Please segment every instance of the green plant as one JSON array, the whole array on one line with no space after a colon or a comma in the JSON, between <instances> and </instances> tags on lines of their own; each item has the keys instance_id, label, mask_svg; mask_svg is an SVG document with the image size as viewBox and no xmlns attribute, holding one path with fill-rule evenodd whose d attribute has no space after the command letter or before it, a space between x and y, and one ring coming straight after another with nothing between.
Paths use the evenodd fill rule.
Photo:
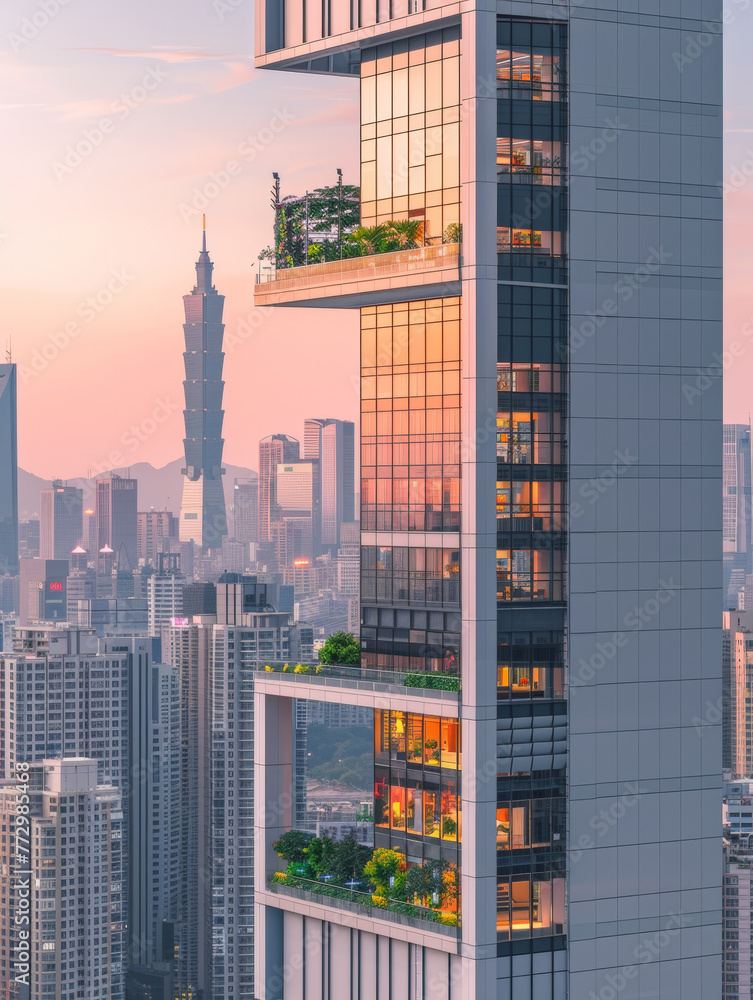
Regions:
<instances>
[{"instance_id":1,"label":"green plant","mask_svg":"<svg viewBox=\"0 0 753 1000\"><path fill-rule=\"evenodd\" d=\"M312 673L312 669L309 665L297 664L293 671L296 674L308 674Z\"/></svg>"},{"instance_id":2,"label":"green plant","mask_svg":"<svg viewBox=\"0 0 753 1000\"><path fill-rule=\"evenodd\" d=\"M282 672L291 672L292 668L291 668L289 663L285 663L282 668Z\"/></svg>"},{"instance_id":3,"label":"green plant","mask_svg":"<svg viewBox=\"0 0 753 1000\"><path fill-rule=\"evenodd\" d=\"M312 834L297 830L289 830L284 834L272 845L275 852L286 861L291 862L302 862L306 860L307 849L312 838Z\"/></svg>"},{"instance_id":4,"label":"green plant","mask_svg":"<svg viewBox=\"0 0 753 1000\"><path fill-rule=\"evenodd\" d=\"M443 244L462 243L462 224L458 223L450 223L445 229L443 235Z\"/></svg>"},{"instance_id":5,"label":"green plant","mask_svg":"<svg viewBox=\"0 0 753 1000\"><path fill-rule=\"evenodd\" d=\"M424 226L423 220L409 220L392 220L385 225L387 230L386 237L388 242L393 245L391 249L401 250L414 249L423 244Z\"/></svg>"},{"instance_id":6,"label":"green plant","mask_svg":"<svg viewBox=\"0 0 753 1000\"><path fill-rule=\"evenodd\" d=\"M457 833L457 822L450 817L444 817L443 822L443 837L454 837Z\"/></svg>"},{"instance_id":7,"label":"green plant","mask_svg":"<svg viewBox=\"0 0 753 1000\"><path fill-rule=\"evenodd\" d=\"M406 869L405 855L400 852L387 848L376 848L364 868L364 874L372 885L377 896L394 897L402 894L400 890L404 889L404 880ZM398 886L398 879L401 874L400 883ZM395 884L390 885L393 879Z\"/></svg>"},{"instance_id":8,"label":"green plant","mask_svg":"<svg viewBox=\"0 0 753 1000\"><path fill-rule=\"evenodd\" d=\"M266 672L274 672L274 668L268 664L264 668Z\"/></svg>"},{"instance_id":9,"label":"green plant","mask_svg":"<svg viewBox=\"0 0 753 1000\"><path fill-rule=\"evenodd\" d=\"M308 248L307 260L309 264L321 263L325 257L325 250L323 244L310 244Z\"/></svg>"},{"instance_id":10,"label":"green plant","mask_svg":"<svg viewBox=\"0 0 753 1000\"><path fill-rule=\"evenodd\" d=\"M361 653L359 641L351 634L343 631L339 631L329 636L319 651L319 659L322 664L352 665L360 665Z\"/></svg>"},{"instance_id":11,"label":"green plant","mask_svg":"<svg viewBox=\"0 0 753 1000\"><path fill-rule=\"evenodd\" d=\"M362 256L368 256L385 252L389 237L389 231L387 226L383 224L369 227L360 226L348 237L348 241L352 243L358 247Z\"/></svg>"},{"instance_id":12,"label":"green plant","mask_svg":"<svg viewBox=\"0 0 753 1000\"><path fill-rule=\"evenodd\" d=\"M404 679L404 686L409 687L448 691L449 692L456 692L460 690L460 679L455 676L425 672L423 673L411 673L406 675Z\"/></svg>"}]
</instances>

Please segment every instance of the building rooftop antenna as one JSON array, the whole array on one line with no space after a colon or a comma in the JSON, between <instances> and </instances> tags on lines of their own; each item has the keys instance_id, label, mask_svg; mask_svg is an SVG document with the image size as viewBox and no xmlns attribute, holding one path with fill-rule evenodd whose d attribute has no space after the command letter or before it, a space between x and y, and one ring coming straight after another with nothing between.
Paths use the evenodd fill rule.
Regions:
<instances>
[{"instance_id":1,"label":"building rooftop antenna","mask_svg":"<svg viewBox=\"0 0 753 1000\"><path fill-rule=\"evenodd\" d=\"M12 336L9 335L7 343L6 352L6 359L8 364L12 364Z\"/></svg>"}]
</instances>

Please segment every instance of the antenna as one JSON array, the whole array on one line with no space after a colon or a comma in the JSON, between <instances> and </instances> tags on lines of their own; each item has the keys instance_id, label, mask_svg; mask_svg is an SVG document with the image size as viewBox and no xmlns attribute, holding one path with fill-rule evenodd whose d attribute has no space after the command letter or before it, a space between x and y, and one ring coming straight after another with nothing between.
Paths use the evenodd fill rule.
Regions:
<instances>
[{"instance_id":1,"label":"antenna","mask_svg":"<svg viewBox=\"0 0 753 1000\"><path fill-rule=\"evenodd\" d=\"M6 359L8 364L12 364L12 337L13 336L9 335L7 344L6 353Z\"/></svg>"}]
</instances>

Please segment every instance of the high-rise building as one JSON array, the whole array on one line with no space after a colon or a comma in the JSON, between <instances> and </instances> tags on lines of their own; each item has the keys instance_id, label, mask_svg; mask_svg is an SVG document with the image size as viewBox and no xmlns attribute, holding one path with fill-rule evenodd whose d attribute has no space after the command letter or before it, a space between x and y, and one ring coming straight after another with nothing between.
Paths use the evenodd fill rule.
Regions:
<instances>
[{"instance_id":1,"label":"high-rise building","mask_svg":"<svg viewBox=\"0 0 753 1000\"><path fill-rule=\"evenodd\" d=\"M392 6L269 0L257 9L257 67L360 76L361 224L391 226L418 246L348 261L278 271L256 285L256 305L359 309L361 329L361 426L362 664L395 674L388 694L367 677L328 690L326 698L375 709L374 844L395 849L437 889L415 896L441 908L407 919L263 879L278 863L272 845L294 818L269 806L291 796L293 705L320 690L315 681L274 672L256 674L256 983L259 996L360 997L502 998L707 1000L721 990L720 721L708 710L721 699L718 542L721 531L721 379L694 396L698 368L721 354L721 55L719 10L704 9L705 45L690 58L688 4L671 0L650 11L637 0L583 5L513 0L497 7L398 2ZM459 675L459 693L420 686L422 671Z\"/></svg>"},{"instance_id":2,"label":"high-rise building","mask_svg":"<svg viewBox=\"0 0 753 1000\"><path fill-rule=\"evenodd\" d=\"M39 519L30 519L19 524L19 558L39 558L40 552L40 523Z\"/></svg>"},{"instance_id":3,"label":"high-rise building","mask_svg":"<svg viewBox=\"0 0 753 1000\"><path fill-rule=\"evenodd\" d=\"M17 393L16 364L0 364L0 575L7 573L14 574L18 572L18 536L19 530L18 503L17 424Z\"/></svg>"},{"instance_id":4,"label":"high-rise building","mask_svg":"<svg viewBox=\"0 0 753 1000\"><path fill-rule=\"evenodd\" d=\"M323 546L338 545L340 538L339 532L341 523L355 521L354 494L355 484L354 439L354 422L328 418L308 418L304 425L304 459L319 461L319 497L321 529L321 542Z\"/></svg>"},{"instance_id":5,"label":"high-rise building","mask_svg":"<svg viewBox=\"0 0 753 1000\"><path fill-rule=\"evenodd\" d=\"M135 479L121 477L113 473L96 480L96 514L98 538L97 547L99 551L108 546L113 550L113 563L119 569L136 569L138 565L137 539L138 484Z\"/></svg>"},{"instance_id":6,"label":"high-rise building","mask_svg":"<svg viewBox=\"0 0 753 1000\"><path fill-rule=\"evenodd\" d=\"M725 609L741 608L740 595L744 590L749 576L753 573L753 547L752 528L753 482L751 474L751 424L724 424L723 433L723 581Z\"/></svg>"},{"instance_id":7,"label":"high-rise building","mask_svg":"<svg viewBox=\"0 0 753 1000\"><path fill-rule=\"evenodd\" d=\"M0 820L5 835L0 836L0 879L5 883L0 921L0 996L35 999L76 1000L81 997L123 997L119 911L120 886L112 866L119 849L122 824L121 797L117 788L103 784L98 778L96 760L74 756L64 760L46 758L14 773L14 781L0 783ZM19 819L18 805L28 802L27 822ZM25 982L16 980L21 965L28 966Z\"/></svg>"},{"instance_id":8,"label":"high-rise building","mask_svg":"<svg viewBox=\"0 0 753 1000\"><path fill-rule=\"evenodd\" d=\"M305 559L313 560L319 553L321 548L320 491L320 469L318 460L278 463L276 479L276 518L270 526L270 537L275 543L278 567L293 565L296 560Z\"/></svg>"},{"instance_id":9,"label":"high-rise building","mask_svg":"<svg viewBox=\"0 0 753 1000\"><path fill-rule=\"evenodd\" d=\"M162 553L158 556L157 571L149 576L147 581L148 625L149 636L158 636L163 628L170 625L173 619L183 615L183 589L186 583L186 577L180 570L180 558L178 554L166 554Z\"/></svg>"},{"instance_id":10,"label":"high-rise building","mask_svg":"<svg viewBox=\"0 0 753 1000\"><path fill-rule=\"evenodd\" d=\"M113 882L108 915L108 954L113 983L105 996L124 1000L127 890L126 882L127 826L127 802L130 784L128 725L129 669L127 656L121 652L99 653L97 636L91 630L33 626L15 631L13 653L0 655L0 702L4 702L3 729L6 736L1 770L6 778L14 773L19 763L39 762L52 757L85 757L94 759L97 785L111 785L121 798L126 816L118 808L118 819L123 821L115 835L112 839L108 867L99 873Z\"/></svg>"},{"instance_id":11,"label":"high-rise building","mask_svg":"<svg viewBox=\"0 0 753 1000\"><path fill-rule=\"evenodd\" d=\"M130 968L150 969L171 973L173 969L172 941L177 912L180 849L179 722L179 690L177 670L161 661L161 644L159 639L142 635L106 637L97 644L101 655L115 654L126 659L128 672L127 700L121 697L121 713L127 718L131 776L124 802L126 808L128 855L127 875L128 923L128 963Z\"/></svg>"},{"instance_id":12,"label":"high-rise building","mask_svg":"<svg viewBox=\"0 0 753 1000\"><path fill-rule=\"evenodd\" d=\"M234 536L238 541L247 542L258 542L259 498L259 479L255 472L249 477L241 479L235 479L233 496L234 500L233 512L234 526Z\"/></svg>"},{"instance_id":13,"label":"high-rise building","mask_svg":"<svg viewBox=\"0 0 753 1000\"><path fill-rule=\"evenodd\" d=\"M198 990L206 1000L254 1000L253 975L253 663L255 656L241 628L216 624L194 624L166 629L163 635L166 655L181 677L181 787L182 857L177 989L188 995Z\"/></svg>"},{"instance_id":14,"label":"high-rise building","mask_svg":"<svg viewBox=\"0 0 753 1000\"><path fill-rule=\"evenodd\" d=\"M26 625L34 621L57 622L65 622L67 618L67 582L69 571L68 558L59 560L27 559L21 560L20 571L20 625Z\"/></svg>"},{"instance_id":15,"label":"high-rise building","mask_svg":"<svg viewBox=\"0 0 753 1000\"><path fill-rule=\"evenodd\" d=\"M40 558L45 559L67 559L72 550L83 542L83 489L65 485L61 480L54 480L50 489L45 489L40 492Z\"/></svg>"},{"instance_id":16,"label":"high-rise building","mask_svg":"<svg viewBox=\"0 0 753 1000\"><path fill-rule=\"evenodd\" d=\"M201 251L196 266L196 284L191 293L183 296L185 315L185 382L185 467L182 471L184 480L179 533L181 542L193 541L204 549L219 548L227 530L227 519L222 480L225 470L222 466L223 441L222 428L224 413L222 402L224 383L222 379L223 355L222 349L224 296L218 294L212 283L213 266L206 248L206 232L204 228Z\"/></svg>"},{"instance_id":17,"label":"high-rise building","mask_svg":"<svg viewBox=\"0 0 753 1000\"><path fill-rule=\"evenodd\" d=\"M357 522L345 522L340 525L340 546L337 557L338 580L337 585L341 594L346 597L358 597L360 589L360 530Z\"/></svg>"},{"instance_id":18,"label":"high-rise building","mask_svg":"<svg viewBox=\"0 0 753 1000\"><path fill-rule=\"evenodd\" d=\"M258 500L259 505L258 524L258 541L267 542L271 541L270 526L277 518L277 470L280 463L298 462L300 451L299 441L284 434L275 434L260 440L259 447Z\"/></svg>"},{"instance_id":19,"label":"high-rise building","mask_svg":"<svg viewBox=\"0 0 753 1000\"><path fill-rule=\"evenodd\" d=\"M152 510L137 513L137 559L153 564L157 563L157 554L170 549L170 539L178 540L178 521L170 511L159 511Z\"/></svg>"}]
</instances>

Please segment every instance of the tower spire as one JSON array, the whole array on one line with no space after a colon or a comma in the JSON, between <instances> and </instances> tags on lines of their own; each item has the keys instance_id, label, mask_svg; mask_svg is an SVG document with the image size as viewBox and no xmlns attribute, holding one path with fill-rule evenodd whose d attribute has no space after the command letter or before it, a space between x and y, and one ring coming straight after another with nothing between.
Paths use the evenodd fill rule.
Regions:
<instances>
[{"instance_id":1,"label":"tower spire","mask_svg":"<svg viewBox=\"0 0 753 1000\"><path fill-rule=\"evenodd\" d=\"M200 293L206 293L214 290L212 284L212 277L213 265L207 252L206 239L206 214L203 215L202 242L202 248L196 265L197 277L196 291Z\"/></svg>"}]
</instances>

